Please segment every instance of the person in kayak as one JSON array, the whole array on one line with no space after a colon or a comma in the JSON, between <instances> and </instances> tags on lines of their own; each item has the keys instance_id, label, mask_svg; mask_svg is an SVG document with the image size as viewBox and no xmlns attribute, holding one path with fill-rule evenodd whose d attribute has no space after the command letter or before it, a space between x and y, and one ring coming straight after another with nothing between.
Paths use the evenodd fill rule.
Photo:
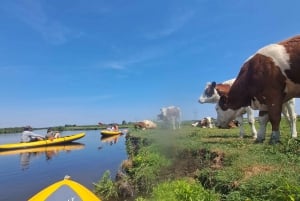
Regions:
<instances>
[{"instance_id":1,"label":"person in kayak","mask_svg":"<svg viewBox=\"0 0 300 201\"><path fill-rule=\"evenodd\" d=\"M113 131L118 131L119 130L118 125L114 124L111 124L110 127L107 127L106 130Z\"/></svg>"},{"instance_id":2,"label":"person in kayak","mask_svg":"<svg viewBox=\"0 0 300 201\"><path fill-rule=\"evenodd\" d=\"M112 130L117 131L119 130L119 128L117 124L116 124L112 126Z\"/></svg>"},{"instance_id":3,"label":"person in kayak","mask_svg":"<svg viewBox=\"0 0 300 201\"><path fill-rule=\"evenodd\" d=\"M25 127L24 128L24 129L22 133L21 140L21 142L29 142L41 140L44 140L44 137L42 135L36 134L32 131L32 127L31 126L27 126Z\"/></svg>"},{"instance_id":4,"label":"person in kayak","mask_svg":"<svg viewBox=\"0 0 300 201\"><path fill-rule=\"evenodd\" d=\"M48 128L47 133L45 137L47 138L45 139L52 139L59 138L60 137L60 133L57 131L53 131L52 128Z\"/></svg>"}]
</instances>

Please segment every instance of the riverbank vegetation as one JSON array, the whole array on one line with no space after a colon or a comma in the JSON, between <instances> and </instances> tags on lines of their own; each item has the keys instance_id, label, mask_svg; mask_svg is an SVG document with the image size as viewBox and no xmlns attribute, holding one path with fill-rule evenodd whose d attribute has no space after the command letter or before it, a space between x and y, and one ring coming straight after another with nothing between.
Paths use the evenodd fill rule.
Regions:
<instances>
[{"instance_id":1,"label":"riverbank vegetation","mask_svg":"<svg viewBox=\"0 0 300 201\"><path fill-rule=\"evenodd\" d=\"M132 130L126 137L128 159L123 162L115 179L111 178L112 182L108 188L112 197L105 197L104 201L115 200L153 201L162 200L178 201L209 200L234 201L238 200L265 201L300 200L300 140L290 138L290 129L285 119L281 123L281 143L276 145L269 145L268 141L270 136L271 128L268 124L266 142L262 144L254 144L249 127L246 125L246 132L250 135L246 135L244 139L239 139L239 129L195 128L186 123L180 130L157 129L153 130ZM102 181L101 185L94 186L100 197L104 198L100 188L104 186ZM106 183L109 181L106 174Z\"/></svg>"},{"instance_id":2,"label":"riverbank vegetation","mask_svg":"<svg viewBox=\"0 0 300 201\"><path fill-rule=\"evenodd\" d=\"M55 126L51 127L54 130L61 131L69 131L86 130L95 130L104 129L111 124L93 125L81 125L71 124L67 124L63 126ZM6 128L0 128L0 134L18 133L23 132L24 127L10 127ZM123 124L119 125L119 127L120 129L125 128L131 128L133 127L133 123ZM33 130L48 129L49 127L40 127L38 128L33 128Z\"/></svg>"},{"instance_id":3,"label":"riverbank vegetation","mask_svg":"<svg viewBox=\"0 0 300 201\"><path fill-rule=\"evenodd\" d=\"M103 128L97 125L86 125L82 126L72 125L66 125L64 126L56 126L50 127L54 130L61 131L84 130L94 130L101 129ZM0 128L0 134L18 133L19 133L23 132L24 128L25 127L10 127L6 128ZM42 127L40 128L33 128L33 130L48 129L48 127Z\"/></svg>"}]
</instances>

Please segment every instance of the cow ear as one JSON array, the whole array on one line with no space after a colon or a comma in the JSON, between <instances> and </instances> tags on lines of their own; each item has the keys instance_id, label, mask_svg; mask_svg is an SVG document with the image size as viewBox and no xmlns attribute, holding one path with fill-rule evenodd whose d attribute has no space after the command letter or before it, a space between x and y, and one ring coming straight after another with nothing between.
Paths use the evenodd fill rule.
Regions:
<instances>
[{"instance_id":1,"label":"cow ear","mask_svg":"<svg viewBox=\"0 0 300 201\"><path fill-rule=\"evenodd\" d=\"M211 85L212 85L213 88L217 87L216 86L216 82L214 80Z\"/></svg>"},{"instance_id":2,"label":"cow ear","mask_svg":"<svg viewBox=\"0 0 300 201\"><path fill-rule=\"evenodd\" d=\"M222 110L227 110L228 109L227 102L228 100L227 96L223 95L220 97L219 103L219 107L220 106Z\"/></svg>"}]
</instances>

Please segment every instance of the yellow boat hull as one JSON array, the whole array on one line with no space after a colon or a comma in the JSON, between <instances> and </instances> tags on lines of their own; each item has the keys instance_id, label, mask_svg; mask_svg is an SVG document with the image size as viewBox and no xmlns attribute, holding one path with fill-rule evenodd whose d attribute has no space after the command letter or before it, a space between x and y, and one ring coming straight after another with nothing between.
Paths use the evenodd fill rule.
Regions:
<instances>
[{"instance_id":1,"label":"yellow boat hull","mask_svg":"<svg viewBox=\"0 0 300 201\"><path fill-rule=\"evenodd\" d=\"M26 153L36 153L47 152L56 151L54 152L66 151L79 150L84 148L85 146L84 144L73 142L69 143L71 144L59 145L47 146L30 148L18 149L12 149L1 151L0 152L0 156L11 155L21 154Z\"/></svg>"},{"instance_id":2,"label":"yellow boat hull","mask_svg":"<svg viewBox=\"0 0 300 201\"><path fill-rule=\"evenodd\" d=\"M49 201L60 200L68 200L72 201L72 200L93 201L101 201L97 196L85 187L82 185L72 180L67 177L68 178L66 178L51 185L42 190L38 193L29 199L28 201L40 201L45 200Z\"/></svg>"},{"instance_id":3,"label":"yellow boat hull","mask_svg":"<svg viewBox=\"0 0 300 201\"><path fill-rule=\"evenodd\" d=\"M102 129L101 134L107 136L118 135L122 134L122 131L118 130L120 131L105 130L103 130Z\"/></svg>"},{"instance_id":4,"label":"yellow boat hull","mask_svg":"<svg viewBox=\"0 0 300 201\"><path fill-rule=\"evenodd\" d=\"M31 142L27 142L17 143L6 144L0 145L0 151L7 150L17 149L21 149L37 147L48 146L62 144L74 141L84 137L85 135L85 133L79 133L73 135L65 136L58 138L50 140L51 139Z\"/></svg>"}]
</instances>

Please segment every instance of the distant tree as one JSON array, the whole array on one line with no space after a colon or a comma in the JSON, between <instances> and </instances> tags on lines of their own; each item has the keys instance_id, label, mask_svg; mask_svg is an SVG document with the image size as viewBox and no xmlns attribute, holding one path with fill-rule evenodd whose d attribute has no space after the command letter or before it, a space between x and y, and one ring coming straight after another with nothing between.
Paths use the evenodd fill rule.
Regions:
<instances>
[{"instance_id":1,"label":"distant tree","mask_svg":"<svg viewBox=\"0 0 300 201\"><path fill-rule=\"evenodd\" d=\"M124 119L122 122L122 125L126 125L127 123Z\"/></svg>"},{"instance_id":2,"label":"distant tree","mask_svg":"<svg viewBox=\"0 0 300 201\"><path fill-rule=\"evenodd\" d=\"M58 129L56 130L60 131L64 131L64 127L62 126L60 126L56 128Z\"/></svg>"},{"instance_id":3,"label":"distant tree","mask_svg":"<svg viewBox=\"0 0 300 201\"><path fill-rule=\"evenodd\" d=\"M65 127L76 127L76 124L70 125L72 124L65 124Z\"/></svg>"}]
</instances>

